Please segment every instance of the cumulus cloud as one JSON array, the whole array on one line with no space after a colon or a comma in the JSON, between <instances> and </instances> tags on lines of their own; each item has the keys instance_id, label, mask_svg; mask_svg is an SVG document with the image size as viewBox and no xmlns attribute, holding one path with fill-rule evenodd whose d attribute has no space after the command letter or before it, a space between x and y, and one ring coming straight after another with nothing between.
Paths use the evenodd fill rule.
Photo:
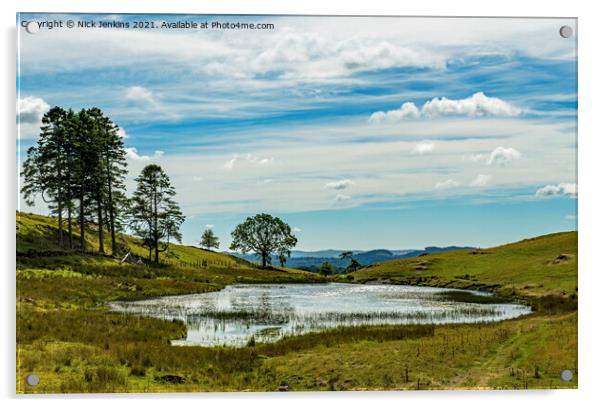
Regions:
<instances>
[{"instance_id":1,"label":"cumulus cloud","mask_svg":"<svg viewBox=\"0 0 602 407\"><path fill-rule=\"evenodd\" d=\"M460 184L456 181L452 179L449 179L435 184L435 188L438 189L446 189L458 187Z\"/></svg>"},{"instance_id":2,"label":"cumulus cloud","mask_svg":"<svg viewBox=\"0 0 602 407\"><path fill-rule=\"evenodd\" d=\"M141 86L131 86L126 89L125 95L126 99L138 102L142 102L146 103L155 104L157 101L153 93L149 90Z\"/></svg>"},{"instance_id":3,"label":"cumulus cloud","mask_svg":"<svg viewBox=\"0 0 602 407\"><path fill-rule=\"evenodd\" d=\"M325 188L329 189L338 190L343 190L353 185L354 183L352 180L348 179L342 179L344 180L335 181L325 184Z\"/></svg>"},{"instance_id":4,"label":"cumulus cloud","mask_svg":"<svg viewBox=\"0 0 602 407\"><path fill-rule=\"evenodd\" d=\"M471 186L476 187L483 187L488 185L492 177L489 175L479 174L470 184Z\"/></svg>"},{"instance_id":5,"label":"cumulus cloud","mask_svg":"<svg viewBox=\"0 0 602 407\"><path fill-rule=\"evenodd\" d=\"M416 119L422 117L428 118L442 116L466 116L471 117L494 116L508 117L509 116L516 116L521 113L521 109L501 99L494 97L490 97L481 92L476 92L472 96L462 99L434 98L424 103L420 110L413 102L406 102L398 109L386 111L379 111L372 113L369 119L369 123L395 123L407 119Z\"/></svg>"},{"instance_id":6,"label":"cumulus cloud","mask_svg":"<svg viewBox=\"0 0 602 407\"><path fill-rule=\"evenodd\" d=\"M32 96L28 96L20 99L17 103L17 110L21 123L25 123L36 124L40 123L43 116L50 108L49 104L41 98Z\"/></svg>"},{"instance_id":7,"label":"cumulus cloud","mask_svg":"<svg viewBox=\"0 0 602 407\"><path fill-rule=\"evenodd\" d=\"M206 223L205 228L210 229L211 229L215 226L212 224L207 224Z\"/></svg>"},{"instance_id":8,"label":"cumulus cloud","mask_svg":"<svg viewBox=\"0 0 602 407\"><path fill-rule=\"evenodd\" d=\"M164 154L164 152L160 150L156 150L152 155L140 155L135 147L126 147L125 149L126 153L126 157L132 160L137 161L149 161L155 159L161 158Z\"/></svg>"},{"instance_id":9,"label":"cumulus cloud","mask_svg":"<svg viewBox=\"0 0 602 407\"><path fill-rule=\"evenodd\" d=\"M351 199L351 196L343 194L337 194L335 197L335 202L342 202L347 201Z\"/></svg>"},{"instance_id":10,"label":"cumulus cloud","mask_svg":"<svg viewBox=\"0 0 602 407\"><path fill-rule=\"evenodd\" d=\"M404 102L399 109L390 110L385 112L386 111L379 111L372 113L369 119L369 123L379 123L386 122L393 123L401 121L405 119L416 119L420 117L420 112L414 103L410 102Z\"/></svg>"},{"instance_id":11,"label":"cumulus cloud","mask_svg":"<svg viewBox=\"0 0 602 407\"><path fill-rule=\"evenodd\" d=\"M434 98L423 105L422 112L425 116L453 115L474 116L484 116L488 115L495 116L515 116L520 114L520 110L509 103L495 97L488 97L482 92L478 92L467 98L455 100L444 97L440 98Z\"/></svg>"},{"instance_id":12,"label":"cumulus cloud","mask_svg":"<svg viewBox=\"0 0 602 407\"><path fill-rule=\"evenodd\" d=\"M512 148L496 147L491 153L487 161L487 165L497 164L502 166L507 164L512 161L517 160L521 158L521 154L517 149Z\"/></svg>"},{"instance_id":13,"label":"cumulus cloud","mask_svg":"<svg viewBox=\"0 0 602 407\"><path fill-rule=\"evenodd\" d=\"M487 154L474 154L469 158L474 161L484 161L488 165L497 165L504 166L508 164L513 161L520 159L522 155L517 149L511 147L507 148L501 146L494 149L491 153Z\"/></svg>"},{"instance_id":14,"label":"cumulus cloud","mask_svg":"<svg viewBox=\"0 0 602 407\"><path fill-rule=\"evenodd\" d=\"M558 184L550 184L540 188L536 192L536 196L540 197L555 196L562 196L577 197L577 183L560 183Z\"/></svg>"},{"instance_id":15,"label":"cumulus cloud","mask_svg":"<svg viewBox=\"0 0 602 407\"><path fill-rule=\"evenodd\" d=\"M424 141L417 144L412 150L412 154L416 154L421 155L432 152L435 148L435 144L432 142L428 141Z\"/></svg>"},{"instance_id":16,"label":"cumulus cloud","mask_svg":"<svg viewBox=\"0 0 602 407\"><path fill-rule=\"evenodd\" d=\"M302 232L302 229L300 228L295 226L295 227L292 228L292 231L296 233Z\"/></svg>"}]
</instances>

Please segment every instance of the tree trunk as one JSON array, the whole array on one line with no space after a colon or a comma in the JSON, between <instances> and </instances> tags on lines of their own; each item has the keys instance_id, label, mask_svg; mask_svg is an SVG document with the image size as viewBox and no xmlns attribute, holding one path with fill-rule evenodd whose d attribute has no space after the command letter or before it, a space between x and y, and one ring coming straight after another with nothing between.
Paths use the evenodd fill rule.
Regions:
<instances>
[{"instance_id":1,"label":"tree trunk","mask_svg":"<svg viewBox=\"0 0 602 407\"><path fill-rule=\"evenodd\" d=\"M109 220L111 239L111 249L112 255L115 255L117 252L115 232L114 213L114 207L112 193L112 184L110 168L110 162L107 156L107 166L108 188L108 200Z\"/></svg>"},{"instance_id":2,"label":"tree trunk","mask_svg":"<svg viewBox=\"0 0 602 407\"><path fill-rule=\"evenodd\" d=\"M153 235L155 254L155 263L159 264L159 249L158 245L159 245L158 222L158 214L157 195L156 186L153 193L153 205L154 227L154 235Z\"/></svg>"},{"instance_id":3,"label":"tree trunk","mask_svg":"<svg viewBox=\"0 0 602 407\"><path fill-rule=\"evenodd\" d=\"M82 191L80 194L79 200L80 204L79 210L80 236L80 249L81 251L85 251L85 216L84 199L84 195Z\"/></svg>"},{"instance_id":4,"label":"tree trunk","mask_svg":"<svg viewBox=\"0 0 602 407\"><path fill-rule=\"evenodd\" d=\"M59 244L62 248L64 244L63 233L63 219L62 215L63 209L63 204L62 187L63 189L62 180L62 176L61 169L59 163L58 174L58 178L59 184L57 201L58 207L58 236Z\"/></svg>"},{"instance_id":5,"label":"tree trunk","mask_svg":"<svg viewBox=\"0 0 602 407\"><path fill-rule=\"evenodd\" d=\"M264 252L261 253L262 261L262 267L265 268L267 263L267 254Z\"/></svg>"},{"instance_id":6,"label":"tree trunk","mask_svg":"<svg viewBox=\"0 0 602 407\"><path fill-rule=\"evenodd\" d=\"M99 192L97 195L97 201L98 225L99 247L99 253L101 254L105 254L104 243L104 226L102 208L102 200Z\"/></svg>"},{"instance_id":7,"label":"tree trunk","mask_svg":"<svg viewBox=\"0 0 602 407\"><path fill-rule=\"evenodd\" d=\"M69 201L69 205L67 209L67 213L68 235L69 249L73 249L72 232L73 234L72 223L72 214L71 201Z\"/></svg>"},{"instance_id":8,"label":"tree trunk","mask_svg":"<svg viewBox=\"0 0 602 407\"><path fill-rule=\"evenodd\" d=\"M64 244L63 233L63 222L62 213L63 209L60 195L59 193L58 208L58 234L59 244L62 248Z\"/></svg>"}]
</instances>

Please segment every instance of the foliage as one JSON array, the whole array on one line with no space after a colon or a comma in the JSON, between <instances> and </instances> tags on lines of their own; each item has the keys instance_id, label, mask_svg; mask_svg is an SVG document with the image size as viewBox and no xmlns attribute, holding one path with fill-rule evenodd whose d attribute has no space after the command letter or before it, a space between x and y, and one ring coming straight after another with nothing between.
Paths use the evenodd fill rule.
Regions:
<instances>
[{"instance_id":1,"label":"foliage","mask_svg":"<svg viewBox=\"0 0 602 407\"><path fill-rule=\"evenodd\" d=\"M122 140L118 133L118 128L99 108L84 109L77 113L53 106L43 117L40 136L36 145L29 148L22 172L24 183L21 191L28 205L33 205L35 197L39 194L50 209L58 218L58 245L73 248L73 225L76 210L79 227L79 248L86 251L85 224L93 219L98 226L98 251L105 253L104 238L105 226L110 232L112 254L117 252L116 232L119 228L123 213L124 199L125 151ZM67 242L65 242L63 219L66 214L67 225Z\"/></svg>"},{"instance_id":2,"label":"foliage","mask_svg":"<svg viewBox=\"0 0 602 407\"><path fill-rule=\"evenodd\" d=\"M347 272L354 272L362 268L362 266L359 262L358 260L352 258L350 263L348 267L344 270Z\"/></svg>"},{"instance_id":3,"label":"foliage","mask_svg":"<svg viewBox=\"0 0 602 407\"><path fill-rule=\"evenodd\" d=\"M149 250L148 257L150 262L154 251L154 262L159 264L159 253L168 250L171 239L181 242L181 234L178 227L186 220L174 198L175 190L171 184L169 178L160 166L151 163L145 167L136 179L137 187L130 202L130 226L136 236L140 237Z\"/></svg>"},{"instance_id":4,"label":"foliage","mask_svg":"<svg viewBox=\"0 0 602 407\"><path fill-rule=\"evenodd\" d=\"M335 270L331 263L327 262L325 262L320 266L319 273L324 276L328 276L334 274Z\"/></svg>"},{"instance_id":5,"label":"foliage","mask_svg":"<svg viewBox=\"0 0 602 407\"><path fill-rule=\"evenodd\" d=\"M233 250L239 250L244 254L252 251L261 257L263 268L271 261L271 254L276 253L280 256L290 256L290 251L297 243L297 239L292 233L290 226L277 217L263 213L258 214L253 217L248 217L244 223L238 225L232 233L233 240L230 249Z\"/></svg>"},{"instance_id":6,"label":"foliage","mask_svg":"<svg viewBox=\"0 0 602 407\"><path fill-rule=\"evenodd\" d=\"M202 235L200 242L200 245L205 248L209 250L213 248L218 249L219 247L219 238L216 236L211 228L207 228Z\"/></svg>"}]
</instances>

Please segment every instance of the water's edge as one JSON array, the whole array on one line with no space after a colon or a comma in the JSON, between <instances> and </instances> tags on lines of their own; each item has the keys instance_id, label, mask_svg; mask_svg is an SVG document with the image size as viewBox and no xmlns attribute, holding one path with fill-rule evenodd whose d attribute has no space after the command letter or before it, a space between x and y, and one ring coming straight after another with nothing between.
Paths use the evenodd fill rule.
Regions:
<instances>
[{"instance_id":1,"label":"water's edge","mask_svg":"<svg viewBox=\"0 0 602 407\"><path fill-rule=\"evenodd\" d=\"M214 292L163 297L134 301L115 301L108 304L113 311L129 313L167 319L179 319L187 325L187 339L173 341L173 345L228 346L244 346L250 342L273 342L287 336L319 331L346 326L375 325L440 324L494 322L513 318L531 313L531 307L517 302L507 303L488 303L487 300L496 301L489 293L482 291L388 284L313 283L309 284L233 284ZM450 300L448 293L463 297L467 295L481 297L483 303L472 303Z\"/></svg>"}]
</instances>

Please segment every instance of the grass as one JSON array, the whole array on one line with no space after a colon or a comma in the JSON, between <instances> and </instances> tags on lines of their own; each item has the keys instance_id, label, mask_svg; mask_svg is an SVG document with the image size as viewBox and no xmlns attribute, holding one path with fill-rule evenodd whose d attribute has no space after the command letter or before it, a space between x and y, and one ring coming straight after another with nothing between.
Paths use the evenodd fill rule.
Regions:
<instances>
[{"instance_id":1,"label":"grass","mask_svg":"<svg viewBox=\"0 0 602 407\"><path fill-rule=\"evenodd\" d=\"M56 220L37 215L17 214L17 393L40 393L231 391L276 391L283 381L293 390L459 389L468 388L575 388L578 381L560 382L559 371L570 368L577 376L576 234L553 235L487 250L487 254L455 253L431 255L400 262L387 263L356 272L352 281L388 280L399 283L425 284L479 288L498 288L501 296L529 298L537 312L529 316L497 323L446 325L365 326L340 328L285 338L274 343L252 343L242 348L171 347L170 340L185 337L186 327L180 322L109 312L106 301L139 299L163 295L216 291L231 283L268 283L323 282L327 280L317 275L296 270L277 268L266 270L223 254L175 245L170 249L172 263L154 267L122 263L111 257L65 251L54 244ZM143 256L144 250L134 238L120 234L120 243ZM42 379L38 386L28 387L23 379L33 371ZM478 299L460 294L450 294L458 300L475 303ZM412 269L418 262L428 262L421 274ZM91 249L96 242L90 229L88 244Z\"/></svg>"},{"instance_id":2,"label":"grass","mask_svg":"<svg viewBox=\"0 0 602 407\"><path fill-rule=\"evenodd\" d=\"M468 303L479 304L497 304L513 302L515 300L510 297L502 297L498 295L479 295L474 293L470 291L461 291L452 290L434 294L437 300L438 299L449 301Z\"/></svg>"},{"instance_id":3,"label":"grass","mask_svg":"<svg viewBox=\"0 0 602 407\"><path fill-rule=\"evenodd\" d=\"M547 295L569 296L577 292L577 232L567 232L547 235L514 243L488 249L466 250L442 253L433 253L415 258L390 261L365 268L353 273L354 281L361 282L378 280L396 283L445 287L495 290L499 295L510 296L537 297Z\"/></svg>"}]
</instances>

